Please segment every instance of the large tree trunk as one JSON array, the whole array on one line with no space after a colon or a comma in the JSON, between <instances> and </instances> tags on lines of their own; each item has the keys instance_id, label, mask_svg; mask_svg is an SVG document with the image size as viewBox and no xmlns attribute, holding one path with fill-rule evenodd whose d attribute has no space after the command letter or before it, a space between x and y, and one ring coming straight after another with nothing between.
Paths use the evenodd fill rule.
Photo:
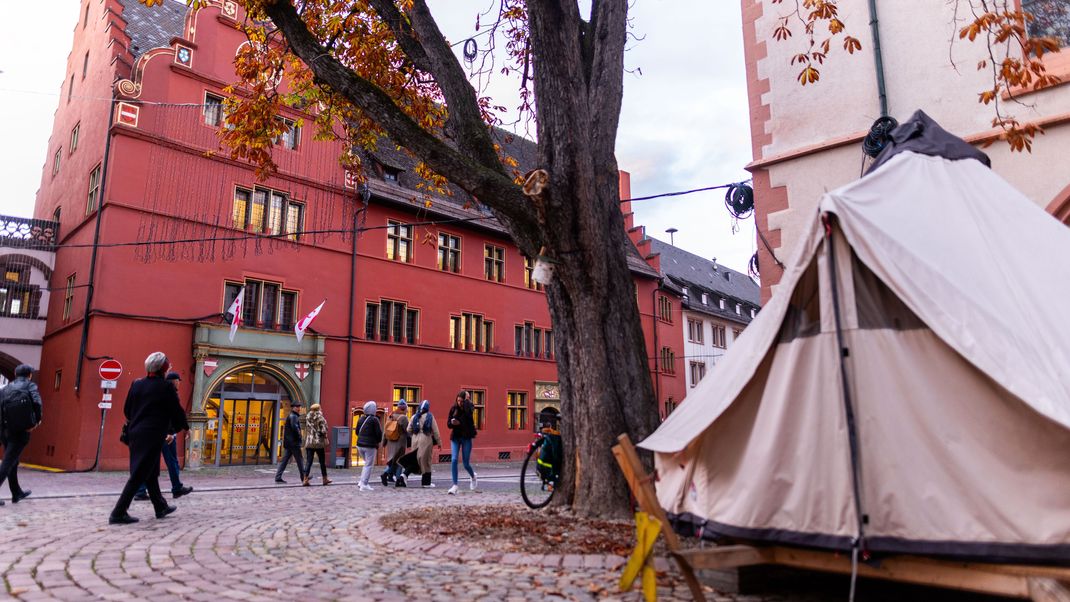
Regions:
<instances>
[{"instance_id":1,"label":"large tree trunk","mask_svg":"<svg viewBox=\"0 0 1070 602\"><path fill-rule=\"evenodd\" d=\"M627 265L628 240L620 210L619 177L614 152L622 91L625 2L593 2L591 23L582 22L575 2L531 1L528 5L535 83L540 166L550 174L550 184L542 199L545 206L543 238L549 255L557 261L555 283L546 290L558 344L558 369L562 394L563 431L568 458L562 500L583 515L619 515L628 511L628 490L610 450L620 432L642 439L656 427L658 417L638 310L634 282Z\"/></svg>"},{"instance_id":2,"label":"large tree trunk","mask_svg":"<svg viewBox=\"0 0 1070 602\"><path fill-rule=\"evenodd\" d=\"M533 257L542 247L556 264L556 277L546 289L557 349L566 457L565 478L557 499L584 516L621 516L630 511L628 490L610 450L618 433L642 439L656 427L657 413L632 277L627 265L628 240L619 208L619 182L614 150L621 104L627 0L592 0L590 23L581 19L576 0L527 0L527 6L534 79L540 168L550 174L547 187L532 198L525 196L498 159L477 104L476 96L423 1L414 0L407 20L400 17L393 0L369 0L380 18L390 27L415 66L435 76L449 109L448 129L454 133L457 147L451 147L403 113L386 93L342 63L308 30L290 0L271 0L264 8L285 36L292 52L301 58L319 81L374 118L397 144L402 145L436 171L481 200L509 230L521 250Z\"/></svg>"}]
</instances>

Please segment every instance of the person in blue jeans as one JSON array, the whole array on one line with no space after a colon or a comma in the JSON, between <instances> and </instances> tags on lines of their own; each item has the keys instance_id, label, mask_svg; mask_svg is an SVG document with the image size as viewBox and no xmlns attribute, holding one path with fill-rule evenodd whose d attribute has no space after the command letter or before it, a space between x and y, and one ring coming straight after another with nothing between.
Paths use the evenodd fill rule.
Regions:
<instances>
[{"instance_id":1,"label":"person in blue jeans","mask_svg":"<svg viewBox=\"0 0 1070 602\"><path fill-rule=\"evenodd\" d=\"M458 490L458 458L463 456L463 464L470 477L470 490L475 490L477 486L477 476L470 464L472 442L476 435L476 427L474 421L474 406L470 400L468 391L462 391L457 394L454 405L449 412L447 425L451 432L451 463L452 485L447 494L454 495Z\"/></svg>"},{"instance_id":2,"label":"person in blue jeans","mask_svg":"<svg viewBox=\"0 0 1070 602\"><path fill-rule=\"evenodd\" d=\"M173 498L179 498L192 492L193 488L182 484L180 477L180 469L177 454L177 433L173 432L166 437L162 452L162 454L171 481ZM142 501L149 500L147 485L143 483L133 499ZM165 379L178 390L178 384L181 379L179 374L173 371L167 373Z\"/></svg>"}]
</instances>

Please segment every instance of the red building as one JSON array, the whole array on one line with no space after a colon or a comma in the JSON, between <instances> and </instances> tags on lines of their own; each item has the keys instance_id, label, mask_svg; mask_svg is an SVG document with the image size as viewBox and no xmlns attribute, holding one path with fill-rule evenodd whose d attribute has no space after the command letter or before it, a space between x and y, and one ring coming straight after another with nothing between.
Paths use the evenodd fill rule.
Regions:
<instances>
[{"instance_id":1,"label":"red building","mask_svg":"<svg viewBox=\"0 0 1070 602\"><path fill-rule=\"evenodd\" d=\"M186 446L188 464L273 463L278 456L279 427L292 399L321 404L331 425L340 425L369 398L385 409L391 401L429 399L442 415L459 389L471 389L477 408L476 460L515 458L531 439L533 413L558 401L553 331L542 289L531 278L531 263L515 247L501 225L460 195L424 203L409 159L388 149L370 156L369 188L360 191L339 163L341 143L316 141L302 126L311 115L294 110L279 115L292 126L272 151L279 172L260 182L249 164L230 158L218 141L225 87L236 79L231 60L245 38L234 26L243 17L233 2L216 0L199 10L171 0L150 10L134 0L84 0L36 204L36 216L58 221L60 238L51 285L63 290L51 296L39 377L47 414L26 455L30 462L71 469L126 467L126 450L117 440L122 418L115 415L131 381L143 375L142 361L150 351L164 350L184 379L179 393L189 406L192 430ZM630 258L651 361L666 349L683 358L678 297L660 286L660 274L636 251ZM124 372L113 392L115 407L101 426L99 362L107 356L123 362ZM684 396L682 361L670 360L658 374L659 408ZM244 288L243 324L230 342L227 309ZM301 342L293 335L294 322L325 300L325 307ZM523 165L531 153L530 142L502 140ZM654 307L668 303L675 311L655 318Z\"/></svg>"}]
</instances>

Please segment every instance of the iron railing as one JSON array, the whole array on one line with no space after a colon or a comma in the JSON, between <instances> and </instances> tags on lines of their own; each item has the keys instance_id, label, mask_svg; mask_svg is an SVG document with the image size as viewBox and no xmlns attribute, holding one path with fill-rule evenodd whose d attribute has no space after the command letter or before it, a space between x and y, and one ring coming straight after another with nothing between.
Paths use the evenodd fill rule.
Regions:
<instances>
[{"instance_id":1,"label":"iron railing","mask_svg":"<svg viewBox=\"0 0 1070 602\"><path fill-rule=\"evenodd\" d=\"M53 221L29 218L0 215L0 246L37 249L49 251L54 250L57 243L59 224Z\"/></svg>"}]
</instances>

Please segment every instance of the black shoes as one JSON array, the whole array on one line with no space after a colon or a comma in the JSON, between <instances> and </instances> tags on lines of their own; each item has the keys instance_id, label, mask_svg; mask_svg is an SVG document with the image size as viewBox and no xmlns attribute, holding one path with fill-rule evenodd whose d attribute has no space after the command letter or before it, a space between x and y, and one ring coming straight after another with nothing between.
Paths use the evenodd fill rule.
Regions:
<instances>
[{"instance_id":1,"label":"black shoes","mask_svg":"<svg viewBox=\"0 0 1070 602\"><path fill-rule=\"evenodd\" d=\"M406 488L407 486L405 479L403 475L399 475L396 480L395 485L396 488Z\"/></svg>"},{"instance_id":2,"label":"black shoes","mask_svg":"<svg viewBox=\"0 0 1070 602\"><path fill-rule=\"evenodd\" d=\"M381 476L381 480L383 487L386 487L390 481L390 477L387 473L383 473Z\"/></svg>"},{"instance_id":3,"label":"black shoes","mask_svg":"<svg viewBox=\"0 0 1070 602\"><path fill-rule=\"evenodd\" d=\"M28 490L24 490L21 494L17 496L13 496L12 503L17 503L31 495L32 491Z\"/></svg>"},{"instance_id":4,"label":"black shoes","mask_svg":"<svg viewBox=\"0 0 1070 602\"><path fill-rule=\"evenodd\" d=\"M168 505L162 510L158 510L154 513L157 519L163 519L168 515L176 511L177 507L172 505Z\"/></svg>"},{"instance_id":5,"label":"black shoes","mask_svg":"<svg viewBox=\"0 0 1070 602\"><path fill-rule=\"evenodd\" d=\"M276 476L275 483L281 484L285 484L287 482L282 479L283 478L277 477Z\"/></svg>"},{"instance_id":6,"label":"black shoes","mask_svg":"<svg viewBox=\"0 0 1070 602\"><path fill-rule=\"evenodd\" d=\"M193 487L189 486L183 486L178 489L172 491L173 497L176 499L185 495L187 495L193 491Z\"/></svg>"},{"instance_id":7,"label":"black shoes","mask_svg":"<svg viewBox=\"0 0 1070 602\"><path fill-rule=\"evenodd\" d=\"M128 514L124 513L125 514L118 516L112 514L109 518L109 525L120 525L131 524L139 522L139 519Z\"/></svg>"}]
</instances>

